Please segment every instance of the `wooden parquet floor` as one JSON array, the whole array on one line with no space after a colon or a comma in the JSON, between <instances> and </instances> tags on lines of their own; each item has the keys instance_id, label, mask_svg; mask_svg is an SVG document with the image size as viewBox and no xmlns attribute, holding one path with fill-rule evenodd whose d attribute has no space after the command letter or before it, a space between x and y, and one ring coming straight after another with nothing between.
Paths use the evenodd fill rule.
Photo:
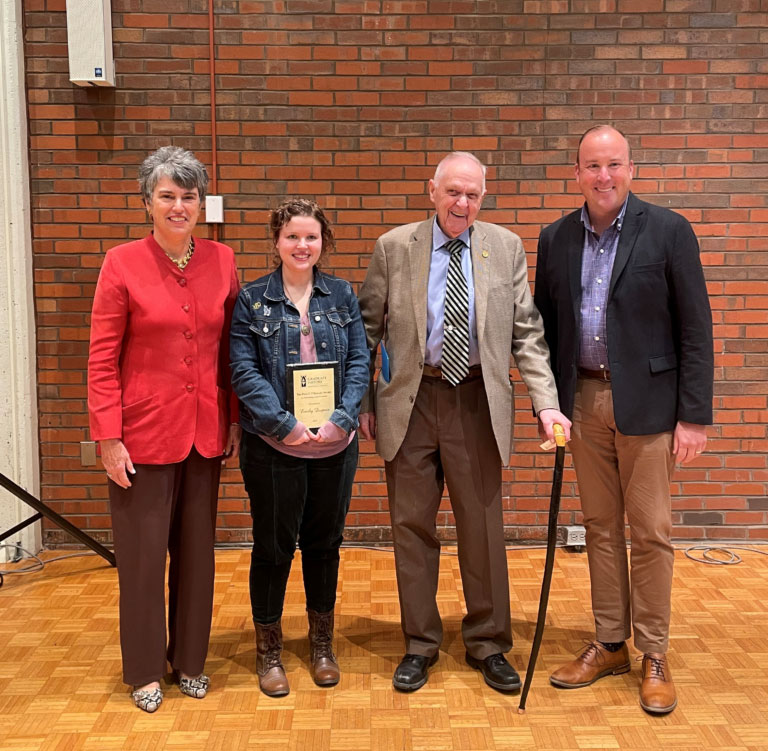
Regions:
<instances>
[{"instance_id":1,"label":"wooden parquet floor","mask_svg":"<svg viewBox=\"0 0 768 751\"><path fill-rule=\"evenodd\" d=\"M763 751L768 748L768 557L746 552L744 564L727 567L701 565L677 554L673 611L671 664L679 696L678 710L665 717L650 717L638 706L639 663L626 675L606 678L587 688L567 691L552 688L547 674L592 636L586 556L558 550L545 638L526 713L517 713L518 695L506 696L485 686L479 673L466 666L460 635L462 597L457 558L446 554L442 559L439 596L445 627L443 650L426 686L413 694L395 693L390 680L402 650L392 552L349 548L342 550L336 648L344 675L338 687L322 689L314 685L307 671L308 652L299 555L291 576L284 620L286 668L291 685L291 695L278 700L261 695L254 672L255 654L248 596L248 550L218 551L214 621L207 670L212 677L212 691L203 702L182 696L176 686L167 686L165 702L152 716L135 709L120 678L116 572L96 557L84 557L51 563L41 573L8 577L0 592L0 748L4 751L103 751L128 749L354 751L463 751L493 749L603 749ZM522 675L525 668L536 615L544 551L528 549L508 552L515 646L509 657Z\"/></svg>"}]
</instances>

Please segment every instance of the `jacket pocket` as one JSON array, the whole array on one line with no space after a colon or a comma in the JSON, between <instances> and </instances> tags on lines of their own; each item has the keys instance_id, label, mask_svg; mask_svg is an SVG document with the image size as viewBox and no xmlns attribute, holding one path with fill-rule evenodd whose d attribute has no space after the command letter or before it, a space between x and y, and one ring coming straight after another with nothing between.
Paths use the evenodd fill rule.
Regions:
<instances>
[{"instance_id":1,"label":"jacket pocket","mask_svg":"<svg viewBox=\"0 0 768 751\"><path fill-rule=\"evenodd\" d=\"M665 261L655 262L642 264L638 264L632 267L632 273L656 272L665 270L666 263Z\"/></svg>"},{"instance_id":2,"label":"jacket pocket","mask_svg":"<svg viewBox=\"0 0 768 751\"><path fill-rule=\"evenodd\" d=\"M150 411L156 406L158 399L157 395L153 394L133 402L127 405L123 405L122 409L123 417L134 417Z\"/></svg>"},{"instance_id":3,"label":"jacket pocket","mask_svg":"<svg viewBox=\"0 0 768 751\"><path fill-rule=\"evenodd\" d=\"M649 358L650 369L652 373L659 373L677 368L678 362L677 355L673 353Z\"/></svg>"},{"instance_id":4,"label":"jacket pocket","mask_svg":"<svg viewBox=\"0 0 768 751\"><path fill-rule=\"evenodd\" d=\"M144 437L155 434L162 427L167 419L167 412L159 408L159 398L155 395L150 395L122 407L122 418L123 440L133 440L137 435Z\"/></svg>"},{"instance_id":5,"label":"jacket pocket","mask_svg":"<svg viewBox=\"0 0 768 751\"><path fill-rule=\"evenodd\" d=\"M279 330L282 321L275 319L264 319L258 319L251 323L249 327L251 331L260 337L265 338L272 336Z\"/></svg>"},{"instance_id":6,"label":"jacket pocket","mask_svg":"<svg viewBox=\"0 0 768 751\"><path fill-rule=\"evenodd\" d=\"M351 318L347 309L335 309L327 312L328 320L332 323L344 327L350 324Z\"/></svg>"}]
</instances>

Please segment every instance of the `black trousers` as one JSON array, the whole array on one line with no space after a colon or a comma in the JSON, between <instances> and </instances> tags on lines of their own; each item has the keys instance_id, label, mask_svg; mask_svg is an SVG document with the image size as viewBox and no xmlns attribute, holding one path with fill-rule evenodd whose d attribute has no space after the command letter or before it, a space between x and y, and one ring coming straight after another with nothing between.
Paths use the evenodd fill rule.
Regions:
<instances>
[{"instance_id":1,"label":"black trousers","mask_svg":"<svg viewBox=\"0 0 768 751\"><path fill-rule=\"evenodd\" d=\"M281 619L287 583L297 542L302 554L303 576L307 607L318 612L328 612L335 606L339 561L339 553L358 457L357 437L340 453L322 459L308 459L289 456L272 448L257 435L244 431L240 455L240 465L249 499L253 524L253 545L250 573L250 592L253 618L258 623L266 625Z\"/></svg>"}]
</instances>

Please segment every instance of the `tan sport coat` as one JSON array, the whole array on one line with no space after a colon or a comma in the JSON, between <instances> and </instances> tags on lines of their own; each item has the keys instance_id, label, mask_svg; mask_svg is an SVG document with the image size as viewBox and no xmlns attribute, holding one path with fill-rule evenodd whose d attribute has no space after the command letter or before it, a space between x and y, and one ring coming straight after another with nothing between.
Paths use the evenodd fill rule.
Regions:
<instances>
[{"instance_id":1,"label":"tan sport coat","mask_svg":"<svg viewBox=\"0 0 768 751\"><path fill-rule=\"evenodd\" d=\"M475 221L471 234L471 252L475 299L475 314L482 371L495 437L502 463L506 466L510 455L514 413L513 390L509 377L511 353L528 389L536 412L546 408L558 408L558 400L541 318L533 303L528 281L526 257L520 238L508 230L493 224ZM433 219L395 228L378 238L359 299L369 345L374 353L383 337L390 361L390 381L386 382L380 373L375 390L375 409L372 397L373 385L364 398L360 412L375 412L377 420L377 450L385 461L393 460L405 436L423 371L427 332L427 295L431 253Z\"/></svg>"}]
</instances>

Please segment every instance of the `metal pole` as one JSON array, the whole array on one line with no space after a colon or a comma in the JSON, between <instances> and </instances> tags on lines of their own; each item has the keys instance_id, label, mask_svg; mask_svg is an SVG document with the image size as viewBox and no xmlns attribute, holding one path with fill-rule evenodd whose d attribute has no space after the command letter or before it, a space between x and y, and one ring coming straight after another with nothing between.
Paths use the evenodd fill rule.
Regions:
<instances>
[{"instance_id":1,"label":"metal pole","mask_svg":"<svg viewBox=\"0 0 768 751\"><path fill-rule=\"evenodd\" d=\"M50 520L55 524L67 532L80 542L98 554L114 567L117 563L113 554L98 542L62 517L0 472L0 486L5 488L19 499Z\"/></svg>"}]
</instances>

